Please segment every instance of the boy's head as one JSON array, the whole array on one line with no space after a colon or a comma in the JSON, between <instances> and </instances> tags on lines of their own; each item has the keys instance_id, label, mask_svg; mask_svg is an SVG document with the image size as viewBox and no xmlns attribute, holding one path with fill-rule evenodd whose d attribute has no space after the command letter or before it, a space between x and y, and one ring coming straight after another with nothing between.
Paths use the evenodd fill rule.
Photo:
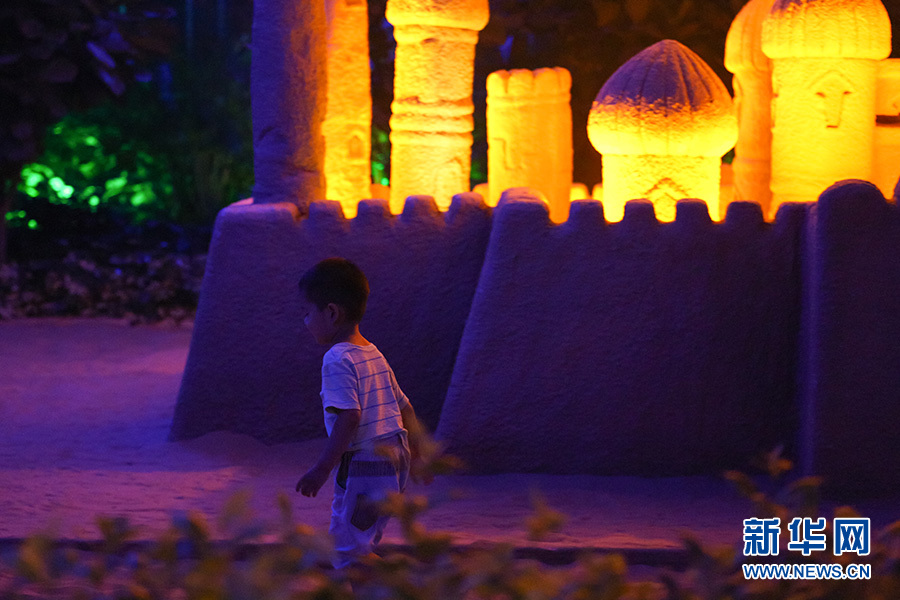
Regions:
<instances>
[{"instance_id":1,"label":"boy's head","mask_svg":"<svg viewBox=\"0 0 900 600\"><path fill-rule=\"evenodd\" d=\"M348 324L359 324L365 312L369 288L365 275L354 263L342 258L328 258L318 263L303 274L298 283L302 296L322 312L330 305L334 305L342 310L343 318Z\"/></svg>"}]
</instances>

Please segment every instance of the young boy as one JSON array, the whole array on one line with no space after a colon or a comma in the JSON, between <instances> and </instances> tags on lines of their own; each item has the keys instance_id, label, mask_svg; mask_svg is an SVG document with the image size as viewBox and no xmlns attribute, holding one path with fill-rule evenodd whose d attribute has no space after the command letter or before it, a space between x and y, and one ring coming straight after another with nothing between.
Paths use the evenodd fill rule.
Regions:
<instances>
[{"instance_id":1,"label":"young boy","mask_svg":"<svg viewBox=\"0 0 900 600\"><path fill-rule=\"evenodd\" d=\"M363 316L369 291L368 283L362 271L350 261L340 258L331 258L319 262L300 278L301 310L305 325L318 344L330 346L323 359L321 395L328 441L318 461L297 483L296 489L306 497L315 496L335 467L339 467L335 480L330 531L334 539L337 556L336 567L341 568L370 555L382 536L388 517L380 513L379 505L390 492L404 492L409 474L411 458L410 445L415 456L420 429L413 407L401 390L387 361L377 348L360 334L359 323Z\"/></svg>"}]
</instances>

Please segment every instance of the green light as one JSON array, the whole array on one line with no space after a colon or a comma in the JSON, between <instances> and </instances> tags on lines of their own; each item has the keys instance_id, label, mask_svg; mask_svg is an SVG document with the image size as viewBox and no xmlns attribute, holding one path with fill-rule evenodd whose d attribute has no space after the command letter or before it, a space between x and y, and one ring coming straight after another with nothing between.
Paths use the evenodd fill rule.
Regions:
<instances>
[{"instance_id":1,"label":"green light","mask_svg":"<svg viewBox=\"0 0 900 600\"><path fill-rule=\"evenodd\" d=\"M60 177L54 177L49 180L49 185L54 191L58 192L65 187L65 183Z\"/></svg>"},{"instance_id":2,"label":"green light","mask_svg":"<svg viewBox=\"0 0 900 600\"><path fill-rule=\"evenodd\" d=\"M73 186L66 185L57 192L62 200L67 200L73 196L74 190Z\"/></svg>"},{"instance_id":3,"label":"green light","mask_svg":"<svg viewBox=\"0 0 900 600\"><path fill-rule=\"evenodd\" d=\"M99 141L95 136L89 135L85 137L83 141L85 145L92 146L99 146Z\"/></svg>"},{"instance_id":4,"label":"green light","mask_svg":"<svg viewBox=\"0 0 900 600\"><path fill-rule=\"evenodd\" d=\"M15 213L18 217L19 218L23 218L23 220L26 216L26 212L24 210L20 210L16 213Z\"/></svg>"},{"instance_id":5,"label":"green light","mask_svg":"<svg viewBox=\"0 0 900 600\"><path fill-rule=\"evenodd\" d=\"M381 181L381 185L388 186L389 184L389 179L386 177L382 177Z\"/></svg>"},{"instance_id":6,"label":"green light","mask_svg":"<svg viewBox=\"0 0 900 600\"><path fill-rule=\"evenodd\" d=\"M89 204L91 207L95 207L99 205L100 204L100 200L98 196L94 195L95 196L91 196L89 200Z\"/></svg>"},{"instance_id":7,"label":"green light","mask_svg":"<svg viewBox=\"0 0 900 600\"><path fill-rule=\"evenodd\" d=\"M134 194L130 200L131 206L138 206L147 202L149 196L143 191L139 191Z\"/></svg>"},{"instance_id":8,"label":"green light","mask_svg":"<svg viewBox=\"0 0 900 600\"><path fill-rule=\"evenodd\" d=\"M45 180L44 176L38 173L33 172L29 172L25 177L25 181L24 182L27 187L33 188L41 184Z\"/></svg>"},{"instance_id":9,"label":"green light","mask_svg":"<svg viewBox=\"0 0 900 600\"><path fill-rule=\"evenodd\" d=\"M27 224L29 229L37 229L38 225L37 221L33 219L30 219Z\"/></svg>"}]
</instances>

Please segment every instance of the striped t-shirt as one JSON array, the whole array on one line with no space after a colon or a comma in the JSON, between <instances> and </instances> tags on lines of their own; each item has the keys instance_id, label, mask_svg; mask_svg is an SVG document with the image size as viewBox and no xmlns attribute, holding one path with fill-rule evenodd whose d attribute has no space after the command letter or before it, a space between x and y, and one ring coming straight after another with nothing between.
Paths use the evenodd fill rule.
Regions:
<instances>
[{"instance_id":1,"label":"striped t-shirt","mask_svg":"<svg viewBox=\"0 0 900 600\"><path fill-rule=\"evenodd\" d=\"M409 400L400 389L393 372L384 357L374 344L364 346L343 342L334 345L323 357L321 398L323 403L326 430L330 436L338 414L330 409L360 409L360 422L350 446L350 450L368 446L373 442L399 433L406 434L402 426L401 409L409 405Z\"/></svg>"}]
</instances>

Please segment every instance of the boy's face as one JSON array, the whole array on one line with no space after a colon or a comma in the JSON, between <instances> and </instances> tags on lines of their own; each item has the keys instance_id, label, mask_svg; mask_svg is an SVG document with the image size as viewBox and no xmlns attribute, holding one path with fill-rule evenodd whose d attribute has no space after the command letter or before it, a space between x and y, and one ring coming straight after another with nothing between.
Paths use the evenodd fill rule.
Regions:
<instances>
[{"instance_id":1,"label":"boy's face","mask_svg":"<svg viewBox=\"0 0 900 600\"><path fill-rule=\"evenodd\" d=\"M320 309L304 295L301 295L300 310L304 320L305 325L318 344L323 345L328 344L333 338L337 328L336 327L335 311L333 305L326 305L324 308Z\"/></svg>"}]
</instances>

